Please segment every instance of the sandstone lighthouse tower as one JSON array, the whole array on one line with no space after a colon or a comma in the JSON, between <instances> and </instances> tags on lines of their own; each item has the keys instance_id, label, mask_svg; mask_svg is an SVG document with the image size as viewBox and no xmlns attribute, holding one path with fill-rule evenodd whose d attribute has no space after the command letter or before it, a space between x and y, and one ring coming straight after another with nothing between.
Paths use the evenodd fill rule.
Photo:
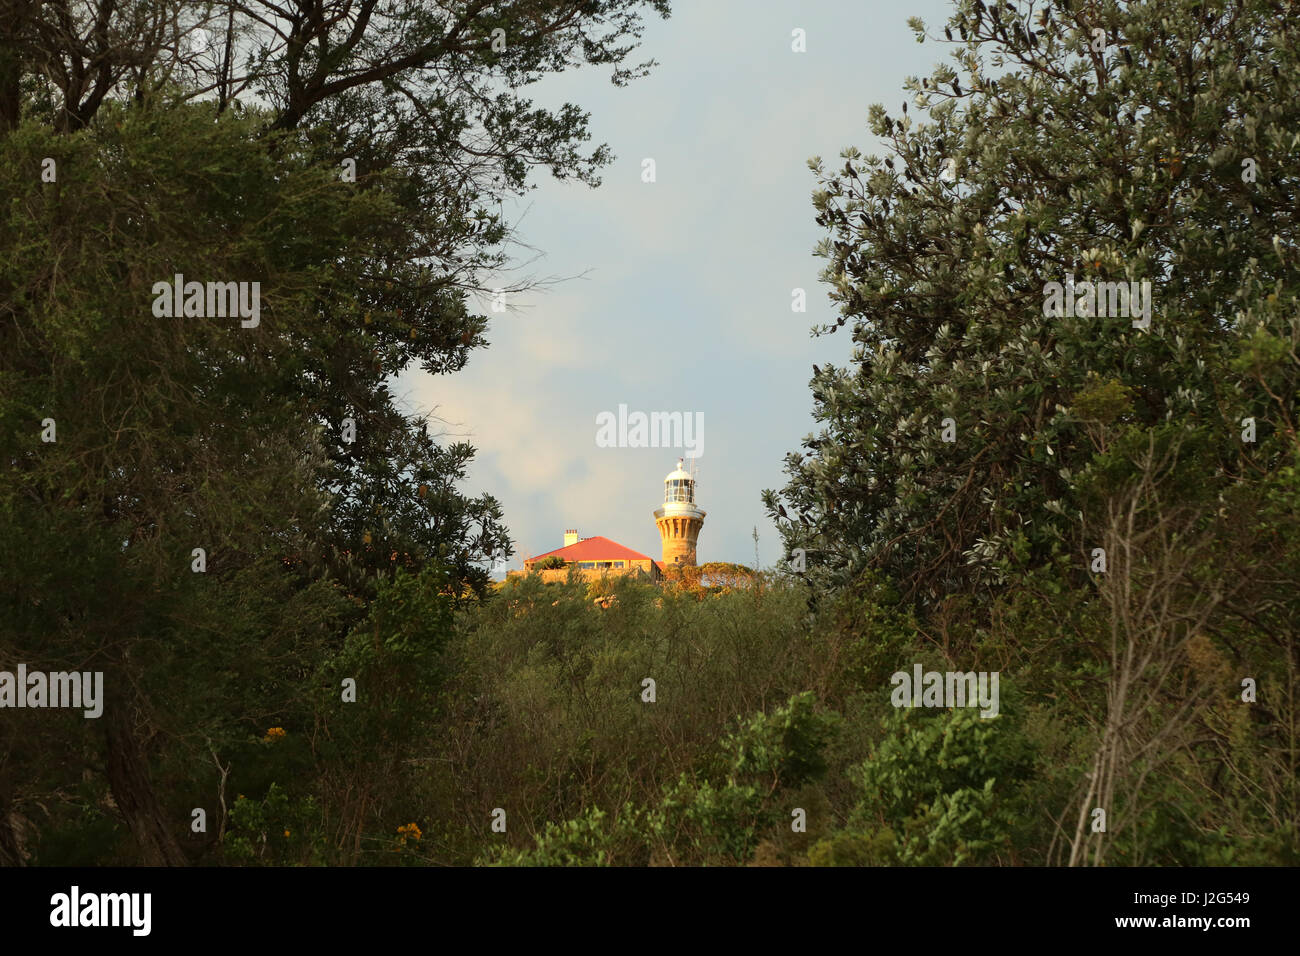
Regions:
<instances>
[{"instance_id":1,"label":"sandstone lighthouse tower","mask_svg":"<svg viewBox=\"0 0 1300 956\"><path fill-rule=\"evenodd\" d=\"M697 539L706 514L695 503L695 478L683 470L683 459L678 459L678 468L665 478L665 493L663 506L654 512L656 523L662 539L662 563L666 566L672 565L693 566L697 565L696 554Z\"/></svg>"}]
</instances>

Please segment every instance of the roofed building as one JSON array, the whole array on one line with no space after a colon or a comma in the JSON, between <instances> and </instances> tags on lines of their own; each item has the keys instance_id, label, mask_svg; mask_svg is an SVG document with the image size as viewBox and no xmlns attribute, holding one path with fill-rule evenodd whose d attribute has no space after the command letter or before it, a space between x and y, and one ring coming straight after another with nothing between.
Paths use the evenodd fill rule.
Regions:
<instances>
[{"instance_id":1,"label":"roofed building","mask_svg":"<svg viewBox=\"0 0 1300 956\"><path fill-rule=\"evenodd\" d=\"M664 504L653 513L661 539L662 563L602 536L581 538L575 528L564 531L564 547L524 559L524 571L509 571L507 577L523 576L537 571L547 581L564 580L574 567L588 580L608 576L645 575L657 583L661 580L665 565L687 568L696 566L698 537L706 515L696 502L696 482L693 459L691 473L685 470L683 459L679 459L677 468L664 479Z\"/></svg>"},{"instance_id":2,"label":"roofed building","mask_svg":"<svg viewBox=\"0 0 1300 956\"><path fill-rule=\"evenodd\" d=\"M556 550L524 559L524 572L510 572L511 576L527 574L537 570L545 580L566 579L570 567L576 567L583 577L590 580L606 576L645 575L656 582L660 577L660 567L652 558L602 536L580 538L576 530L566 530L565 545ZM549 559L558 559L565 562L565 567L551 570L543 570L536 567Z\"/></svg>"}]
</instances>

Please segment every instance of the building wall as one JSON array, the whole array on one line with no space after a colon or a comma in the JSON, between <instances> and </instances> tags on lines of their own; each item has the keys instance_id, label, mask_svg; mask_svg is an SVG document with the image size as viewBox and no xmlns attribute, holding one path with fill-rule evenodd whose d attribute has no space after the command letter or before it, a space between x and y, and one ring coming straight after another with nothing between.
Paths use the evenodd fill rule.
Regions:
<instances>
[{"instance_id":1,"label":"building wall","mask_svg":"<svg viewBox=\"0 0 1300 956\"><path fill-rule=\"evenodd\" d=\"M596 581L606 577L635 576L647 576L653 581L658 581L661 576L653 561L649 559L640 560L618 559L624 561L624 568L596 569L577 569L585 581ZM530 573L539 574L544 582L567 581L570 568L539 571L534 571L530 563L526 563L525 571L508 571L507 578L522 577Z\"/></svg>"}]
</instances>

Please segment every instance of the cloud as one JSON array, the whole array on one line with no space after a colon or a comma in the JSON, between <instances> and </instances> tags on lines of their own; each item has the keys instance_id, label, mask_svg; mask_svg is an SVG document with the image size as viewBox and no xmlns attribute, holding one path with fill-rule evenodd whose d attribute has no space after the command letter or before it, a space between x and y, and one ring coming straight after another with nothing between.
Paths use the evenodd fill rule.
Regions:
<instances>
[{"instance_id":1,"label":"cloud","mask_svg":"<svg viewBox=\"0 0 1300 956\"><path fill-rule=\"evenodd\" d=\"M752 528L758 525L764 563L779 558L777 537L758 500L763 487L781 487L783 459L813 427L808 383L812 362L846 364L852 348L847 334L811 340L809 327L836 318L818 276L824 263L810 254L821 232L813 221L811 154L833 161L845 145L881 153L864 128L870 102L901 103L904 76L925 72L945 51L915 44L896 6L848 1L812 5L719 1L678 8L670 20L648 24L642 52L662 63L649 78L615 89L593 69L563 74L533 86L535 101L553 106L570 99L590 111L593 143L609 142L617 157L599 189L547 180L507 212L522 216L521 238L545 254L521 271L538 276L583 276L517 297L518 311L491 316L490 347L474 355L466 371L443 378L411 372L401 378L414 406L439 409L479 450L467 491L489 491L501 500L512 535L534 554L560 546L565 526L608 537L657 557L658 541L651 515L676 456L671 450L595 448L595 414L625 403L633 410L704 412L707 431L699 494L708 516L701 538L700 560L753 561ZM936 24L950 13L944 0L920 0L909 10ZM790 29L807 29L808 53L790 53ZM789 311L793 287L806 289L808 313ZM658 182L641 183L641 160L656 158Z\"/></svg>"}]
</instances>

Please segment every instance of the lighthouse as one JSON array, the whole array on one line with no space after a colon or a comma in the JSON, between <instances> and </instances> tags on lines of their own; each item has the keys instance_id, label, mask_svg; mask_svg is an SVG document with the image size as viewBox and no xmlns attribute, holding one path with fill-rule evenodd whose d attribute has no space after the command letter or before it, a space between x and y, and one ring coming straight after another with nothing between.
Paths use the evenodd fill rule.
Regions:
<instances>
[{"instance_id":1,"label":"lighthouse","mask_svg":"<svg viewBox=\"0 0 1300 956\"><path fill-rule=\"evenodd\" d=\"M697 506L695 496L695 478L683 469L683 460L679 458L677 468L665 478L664 504L653 513L662 541L662 565L696 566L696 542L706 513Z\"/></svg>"}]
</instances>

